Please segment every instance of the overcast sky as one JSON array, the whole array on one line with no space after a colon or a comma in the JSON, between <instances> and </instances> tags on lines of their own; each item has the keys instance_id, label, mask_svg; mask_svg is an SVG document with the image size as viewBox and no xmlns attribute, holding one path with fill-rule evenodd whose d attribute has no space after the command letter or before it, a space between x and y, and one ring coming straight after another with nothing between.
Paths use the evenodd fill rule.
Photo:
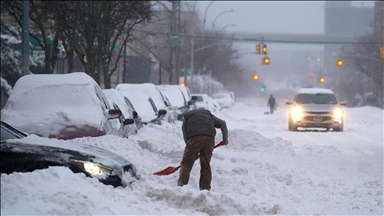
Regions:
<instances>
[{"instance_id":1,"label":"overcast sky","mask_svg":"<svg viewBox=\"0 0 384 216\"><path fill-rule=\"evenodd\" d=\"M214 1L210 4L213 1L198 1L198 7L203 20L206 12L206 21L205 28L211 28L214 21L214 25L218 27L224 27L227 25L236 25L227 27L225 31L248 32L285 33L310 33L319 34L324 33L324 13L325 1ZM374 1L352 1L352 6L357 7L373 7ZM223 12L232 10L233 8L233 12Z\"/></svg>"},{"instance_id":2,"label":"overcast sky","mask_svg":"<svg viewBox=\"0 0 384 216\"><path fill-rule=\"evenodd\" d=\"M285 33L292 34L296 33L301 34L324 34L324 10L326 1L198 1L197 8L200 14L202 22L206 13L206 22L204 28L210 30L213 26L216 29L224 29L228 33L239 33L243 32L250 33ZM302 44L294 44L268 43L268 55L273 55L273 52L280 52L277 50L322 50L324 45ZM254 61L260 61L254 56L255 42L236 42L235 46L241 53L243 61L252 66ZM373 1L351 1L352 7L367 7L371 8L375 5Z\"/></svg>"}]
</instances>

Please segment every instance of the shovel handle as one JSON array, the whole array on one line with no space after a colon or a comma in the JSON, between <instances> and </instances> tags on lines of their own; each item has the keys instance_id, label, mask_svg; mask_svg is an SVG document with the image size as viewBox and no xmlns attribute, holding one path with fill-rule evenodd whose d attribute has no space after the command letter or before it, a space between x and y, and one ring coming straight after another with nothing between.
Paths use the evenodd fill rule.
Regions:
<instances>
[{"instance_id":1,"label":"shovel handle","mask_svg":"<svg viewBox=\"0 0 384 216\"><path fill-rule=\"evenodd\" d=\"M225 145L224 142L225 141L221 141L220 143L214 146L214 148Z\"/></svg>"}]
</instances>

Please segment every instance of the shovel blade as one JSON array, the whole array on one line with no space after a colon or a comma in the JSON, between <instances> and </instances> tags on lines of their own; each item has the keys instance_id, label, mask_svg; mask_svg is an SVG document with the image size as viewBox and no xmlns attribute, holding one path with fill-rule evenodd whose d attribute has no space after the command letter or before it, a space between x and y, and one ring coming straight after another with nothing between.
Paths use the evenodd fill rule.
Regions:
<instances>
[{"instance_id":1,"label":"shovel blade","mask_svg":"<svg viewBox=\"0 0 384 216\"><path fill-rule=\"evenodd\" d=\"M180 167L181 166L175 167L170 166L160 171L153 173L155 175L168 175L173 173L177 171Z\"/></svg>"}]
</instances>

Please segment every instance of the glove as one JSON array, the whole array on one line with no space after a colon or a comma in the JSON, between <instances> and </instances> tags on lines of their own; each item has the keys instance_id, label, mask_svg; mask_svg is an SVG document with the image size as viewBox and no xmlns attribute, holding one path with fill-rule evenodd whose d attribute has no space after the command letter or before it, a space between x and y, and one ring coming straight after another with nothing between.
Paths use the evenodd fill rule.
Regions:
<instances>
[{"instance_id":1,"label":"glove","mask_svg":"<svg viewBox=\"0 0 384 216\"><path fill-rule=\"evenodd\" d=\"M229 141L228 143L228 140L223 141L225 140L222 141L223 145L228 145Z\"/></svg>"}]
</instances>

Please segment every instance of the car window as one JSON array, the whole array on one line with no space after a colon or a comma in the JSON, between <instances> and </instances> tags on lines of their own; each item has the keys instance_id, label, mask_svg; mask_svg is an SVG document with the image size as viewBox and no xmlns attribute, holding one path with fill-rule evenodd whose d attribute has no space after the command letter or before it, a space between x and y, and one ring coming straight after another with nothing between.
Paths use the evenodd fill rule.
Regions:
<instances>
[{"instance_id":1,"label":"car window","mask_svg":"<svg viewBox=\"0 0 384 216\"><path fill-rule=\"evenodd\" d=\"M131 109L136 111L133 105L130 100L126 97L124 97L124 99L126 103Z\"/></svg>"},{"instance_id":2,"label":"car window","mask_svg":"<svg viewBox=\"0 0 384 216\"><path fill-rule=\"evenodd\" d=\"M320 94L299 94L297 97L295 102L299 104L336 104L337 102L335 95L331 94L322 94L318 93Z\"/></svg>"},{"instance_id":3,"label":"car window","mask_svg":"<svg viewBox=\"0 0 384 216\"><path fill-rule=\"evenodd\" d=\"M183 97L184 101L184 105L187 106L187 102L182 90L179 88L180 91Z\"/></svg>"},{"instance_id":4,"label":"car window","mask_svg":"<svg viewBox=\"0 0 384 216\"><path fill-rule=\"evenodd\" d=\"M156 115L157 115L158 111L156 106L154 102L150 96L148 99L150 103L152 106L153 110L154 110Z\"/></svg>"},{"instance_id":5,"label":"car window","mask_svg":"<svg viewBox=\"0 0 384 216\"><path fill-rule=\"evenodd\" d=\"M11 139L22 138L26 136L27 135L19 132L19 131L12 129L14 128L9 128L4 125L2 121L1 126L1 141L8 139Z\"/></svg>"},{"instance_id":6,"label":"car window","mask_svg":"<svg viewBox=\"0 0 384 216\"><path fill-rule=\"evenodd\" d=\"M95 90L96 94L100 100L104 105L106 109L111 109L107 99L104 96L104 94L101 89L100 89L96 86L95 85Z\"/></svg>"}]
</instances>

